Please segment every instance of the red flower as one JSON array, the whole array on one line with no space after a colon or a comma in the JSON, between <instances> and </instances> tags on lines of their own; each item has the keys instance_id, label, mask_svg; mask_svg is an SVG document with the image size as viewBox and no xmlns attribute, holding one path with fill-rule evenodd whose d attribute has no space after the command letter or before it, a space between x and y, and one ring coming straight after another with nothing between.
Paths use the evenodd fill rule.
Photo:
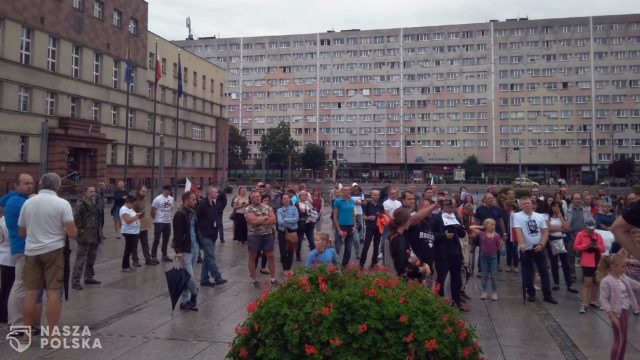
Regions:
<instances>
[{"instance_id":1,"label":"red flower","mask_svg":"<svg viewBox=\"0 0 640 360\"><path fill-rule=\"evenodd\" d=\"M462 349L462 357L465 358L469 356L472 352L474 350L470 347L466 347Z\"/></svg>"},{"instance_id":2,"label":"red flower","mask_svg":"<svg viewBox=\"0 0 640 360\"><path fill-rule=\"evenodd\" d=\"M436 340L435 338L430 340L425 340L425 348L430 352L438 348L438 346L436 342Z\"/></svg>"},{"instance_id":3,"label":"red flower","mask_svg":"<svg viewBox=\"0 0 640 360\"><path fill-rule=\"evenodd\" d=\"M246 308L248 313L252 313L253 311L257 310L258 307L255 301L251 301L247 306L247 308Z\"/></svg>"},{"instance_id":4,"label":"red flower","mask_svg":"<svg viewBox=\"0 0 640 360\"><path fill-rule=\"evenodd\" d=\"M305 349L307 356L309 356L317 353L317 349L313 346L311 345L305 344Z\"/></svg>"},{"instance_id":5,"label":"red flower","mask_svg":"<svg viewBox=\"0 0 640 360\"><path fill-rule=\"evenodd\" d=\"M293 326L295 326L293 327L297 329L298 328L298 324L296 322Z\"/></svg>"},{"instance_id":6,"label":"red flower","mask_svg":"<svg viewBox=\"0 0 640 360\"><path fill-rule=\"evenodd\" d=\"M240 329L240 333L243 338L247 336L248 334L248 329L247 331L246 327L242 326Z\"/></svg>"},{"instance_id":7,"label":"red flower","mask_svg":"<svg viewBox=\"0 0 640 360\"><path fill-rule=\"evenodd\" d=\"M340 340L336 336L335 340L330 338L329 341L331 345L333 345L337 346L341 344Z\"/></svg>"},{"instance_id":8,"label":"red flower","mask_svg":"<svg viewBox=\"0 0 640 360\"><path fill-rule=\"evenodd\" d=\"M236 335L239 333L239 328L237 325L234 330Z\"/></svg>"},{"instance_id":9,"label":"red flower","mask_svg":"<svg viewBox=\"0 0 640 360\"><path fill-rule=\"evenodd\" d=\"M401 298L397 301L401 304L403 304L405 302L406 298L404 297Z\"/></svg>"},{"instance_id":10,"label":"red flower","mask_svg":"<svg viewBox=\"0 0 640 360\"><path fill-rule=\"evenodd\" d=\"M240 356L243 358L247 358L248 356L248 351L244 348L240 348Z\"/></svg>"},{"instance_id":11,"label":"red flower","mask_svg":"<svg viewBox=\"0 0 640 360\"><path fill-rule=\"evenodd\" d=\"M408 321L408 316L400 316L399 320L400 322L404 322Z\"/></svg>"},{"instance_id":12,"label":"red flower","mask_svg":"<svg viewBox=\"0 0 640 360\"><path fill-rule=\"evenodd\" d=\"M479 349L479 345L477 340L475 340L473 346L474 349L477 350Z\"/></svg>"},{"instance_id":13,"label":"red flower","mask_svg":"<svg viewBox=\"0 0 640 360\"><path fill-rule=\"evenodd\" d=\"M435 283L437 284L433 287L432 292L434 294L438 294L438 293L440 289L440 283Z\"/></svg>"},{"instance_id":14,"label":"red flower","mask_svg":"<svg viewBox=\"0 0 640 360\"><path fill-rule=\"evenodd\" d=\"M322 292L326 293L327 291L327 285L325 283L321 283L319 284L319 288Z\"/></svg>"},{"instance_id":15,"label":"red flower","mask_svg":"<svg viewBox=\"0 0 640 360\"><path fill-rule=\"evenodd\" d=\"M264 303L266 299L266 298L269 294L269 289L265 289L264 288L263 293L260 299L261 303Z\"/></svg>"},{"instance_id":16,"label":"red flower","mask_svg":"<svg viewBox=\"0 0 640 360\"><path fill-rule=\"evenodd\" d=\"M415 356L415 352L413 349L410 354L407 356L405 360L414 360Z\"/></svg>"},{"instance_id":17,"label":"red flower","mask_svg":"<svg viewBox=\"0 0 640 360\"><path fill-rule=\"evenodd\" d=\"M332 264L327 267L327 271L328 273L332 273L336 271L338 268L334 265Z\"/></svg>"},{"instance_id":18,"label":"red flower","mask_svg":"<svg viewBox=\"0 0 640 360\"><path fill-rule=\"evenodd\" d=\"M459 335L459 337L461 340L465 340L465 339L467 335L466 331L463 329Z\"/></svg>"},{"instance_id":19,"label":"red flower","mask_svg":"<svg viewBox=\"0 0 640 360\"><path fill-rule=\"evenodd\" d=\"M458 325L460 328L464 328L465 324L464 320L460 319L458 323Z\"/></svg>"},{"instance_id":20,"label":"red flower","mask_svg":"<svg viewBox=\"0 0 640 360\"><path fill-rule=\"evenodd\" d=\"M414 334L412 331L405 339L404 337L404 341L407 343L411 342L413 339Z\"/></svg>"},{"instance_id":21,"label":"red flower","mask_svg":"<svg viewBox=\"0 0 640 360\"><path fill-rule=\"evenodd\" d=\"M258 322L254 323L254 328L256 332L259 330L259 327L257 323Z\"/></svg>"},{"instance_id":22,"label":"red flower","mask_svg":"<svg viewBox=\"0 0 640 360\"><path fill-rule=\"evenodd\" d=\"M443 331L445 332L443 333L448 334L452 332L452 328L448 328Z\"/></svg>"},{"instance_id":23,"label":"red flower","mask_svg":"<svg viewBox=\"0 0 640 360\"><path fill-rule=\"evenodd\" d=\"M358 326L359 332L359 333L363 333L363 332L367 331L367 325L365 321L363 324Z\"/></svg>"},{"instance_id":24,"label":"red flower","mask_svg":"<svg viewBox=\"0 0 640 360\"><path fill-rule=\"evenodd\" d=\"M332 303L330 307L323 307L321 311L321 314L325 316L328 316L333 310L333 308Z\"/></svg>"},{"instance_id":25,"label":"red flower","mask_svg":"<svg viewBox=\"0 0 640 360\"><path fill-rule=\"evenodd\" d=\"M450 319L450 314L445 314L445 316L443 318L443 322L447 323L446 322Z\"/></svg>"}]
</instances>

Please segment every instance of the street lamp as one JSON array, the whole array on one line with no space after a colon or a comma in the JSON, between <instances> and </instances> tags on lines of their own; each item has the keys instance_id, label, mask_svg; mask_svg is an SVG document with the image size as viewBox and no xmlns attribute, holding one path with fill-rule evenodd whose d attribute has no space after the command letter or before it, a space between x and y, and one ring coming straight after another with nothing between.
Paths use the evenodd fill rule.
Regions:
<instances>
[{"instance_id":1,"label":"street lamp","mask_svg":"<svg viewBox=\"0 0 640 360\"><path fill-rule=\"evenodd\" d=\"M522 171L521 154L521 150L520 146L516 146L512 148L514 151L518 151L518 158L519 172L518 177L522 177Z\"/></svg>"}]
</instances>

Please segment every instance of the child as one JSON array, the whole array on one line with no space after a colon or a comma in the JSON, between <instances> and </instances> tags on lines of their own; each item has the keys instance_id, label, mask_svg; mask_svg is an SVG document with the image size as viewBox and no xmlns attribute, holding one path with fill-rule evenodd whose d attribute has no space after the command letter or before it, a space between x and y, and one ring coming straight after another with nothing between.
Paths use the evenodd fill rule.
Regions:
<instances>
[{"instance_id":1,"label":"child","mask_svg":"<svg viewBox=\"0 0 640 360\"><path fill-rule=\"evenodd\" d=\"M307 269L313 265L317 265L328 264L337 265L338 263L337 255L330 241L328 233L323 232L319 232L315 234L314 241L315 249L310 252L307 259L306 264Z\"/></svg>"},{"instance_id":2,"label":"child","mask_svg":"<svg viewBox=\"0 0 640 360\"><path fill-rule=\"evenodd\" d=\"M498 297L497 292L498 288L497 279L497 255L499 250L501 250L501 237L495 231L495 227L496 223L493 219L489 218L483 222L482 226L472 226L471 229L478 233L478 237L480 240L480 248L481 252L480 257L480 264L485 276L482 277L482 292L481 299L485 300L487 296L488 277L491 277L493 293L491 297L492 300L497 301Z\"/></svg>"},{"instance_id":3,"label":"child","mask_svg":"<svg viewBox=\"0 0 640 360\"><path fill-rule=\"evenodd\" d=\"M638 306L634 291L640 290L640 283L626 276L625 273L627 264L626 259L622 254L614 254L607 257L603 257L599 265L597 277L600 278L608 272L610 274L601 279L600 290L600 295L599 299L604 311L606 311L611 321L614 335L614 339L610 354L610 359L624 359L627 340L628 312L630 308L637 312Z\"/></svg>"}]
</instances>

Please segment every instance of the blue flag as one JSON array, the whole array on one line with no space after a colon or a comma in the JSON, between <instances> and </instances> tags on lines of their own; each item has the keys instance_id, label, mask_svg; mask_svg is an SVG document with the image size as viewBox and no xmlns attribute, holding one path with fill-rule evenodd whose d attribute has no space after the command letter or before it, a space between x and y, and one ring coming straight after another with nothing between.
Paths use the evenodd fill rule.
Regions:
<instances>
[{"instance_id":1,"label":"blue flag","mask_svg":"<svg viewBox=\"0 0 640 360\"><path fill-rule=\"evenodd\" d=\"M133 64L131 60L131 51L130 46L127 50L125 58L125 71L124 80L126 84L131 85L133 82Z\"/></svg>"},{"instance_id":2,"label":"blue flag","mask_svg":"<svg viewBox=\"0 0 640 360\"><path fill-rule=\"evenodd\" d=\"M179 54L178 61L178 72L177 77L178 75L178 97L181 97L183 94L182 74L182 70L180 58L180 56Z\"/></svg>"}]
</instances>

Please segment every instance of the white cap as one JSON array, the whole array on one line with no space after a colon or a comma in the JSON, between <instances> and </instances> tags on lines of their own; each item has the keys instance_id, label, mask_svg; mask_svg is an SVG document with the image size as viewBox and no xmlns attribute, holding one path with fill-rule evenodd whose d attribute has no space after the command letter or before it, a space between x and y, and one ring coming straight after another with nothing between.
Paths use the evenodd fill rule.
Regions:
<instances>
[{"instance_id":1,"label":"white cap","mask_svg":"<svg viewBox=\"0 0 640 360\"><path fill-rule=\"evenodd\" d=\"M354 182L351 186L351 187L358 186L358 184Z\"/></svg>"},{"instance_id":2,"label":"white cap","mask_svg":"<svg viewBox=\"0 0 640 360\"><path fill-rule=\"evenodd\" d=\"M339 182L338 189L342 189L343 187L344 186L340 183Z\"/></svg>"}]
</instances>

